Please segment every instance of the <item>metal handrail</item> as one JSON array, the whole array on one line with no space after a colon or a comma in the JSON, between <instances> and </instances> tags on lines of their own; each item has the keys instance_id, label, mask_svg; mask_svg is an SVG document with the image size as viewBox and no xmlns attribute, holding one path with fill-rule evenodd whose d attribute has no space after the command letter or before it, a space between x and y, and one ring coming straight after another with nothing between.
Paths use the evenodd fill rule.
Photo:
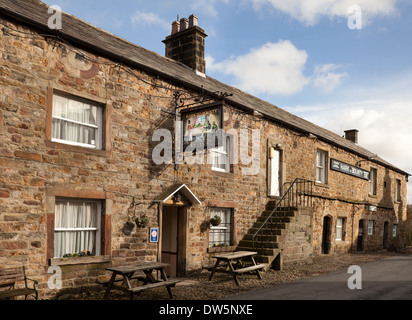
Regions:
<instances>
[{"instance_id":1,"label":"metal handrail","mask_svg":"<svg viewBox=\"0 0 412 320\"><path fill-rule=\"evenodd\" d=\"M284 193L282 197L276 205L272 211L257 230L252 237L253 246L256 250L256 237L260 234L264 237L263 229L270 220L272 223L272 218L279 208L284 208L291 211L293 207L301 206L305 205L308 206L312 206L312 191L313 181L308 180L299 178L296 178L293 182L289 182L284 184L284 189L289 183L290 185ZM273 234L273 226L271 226L270 233L266 233L267 238ZM261 240L262 246L265 241Z\"/></svg>"}]
</instances>

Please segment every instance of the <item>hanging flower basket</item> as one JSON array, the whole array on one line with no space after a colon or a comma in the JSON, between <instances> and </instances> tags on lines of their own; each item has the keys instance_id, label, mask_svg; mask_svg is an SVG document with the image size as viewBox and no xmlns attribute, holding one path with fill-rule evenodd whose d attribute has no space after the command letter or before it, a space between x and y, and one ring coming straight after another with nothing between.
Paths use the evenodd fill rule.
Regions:
<instances>
[{"instance_id":1,"label":"hanging flower basket","mask_svg":"<svg viewBox=\"0 0 412 320\"><path fill-rule=\"evenodd\" d=\"M145 214L141 215L142 216L136 218L135 221L137 228L143 228L147 227L149 220L147 216L145 215L147 214Z\"/></svg>"},{"instance_id":2,"label":"hanging flower basket","mask_svg":"<svg viewBox=\"0 0 412 320\"><path fill-rule=\"evenodd\" d=\"M213 226L219 226L221 222L221 220L220 216L216 215L210 219L210 224Z\"/></svg>"}]
</instances>

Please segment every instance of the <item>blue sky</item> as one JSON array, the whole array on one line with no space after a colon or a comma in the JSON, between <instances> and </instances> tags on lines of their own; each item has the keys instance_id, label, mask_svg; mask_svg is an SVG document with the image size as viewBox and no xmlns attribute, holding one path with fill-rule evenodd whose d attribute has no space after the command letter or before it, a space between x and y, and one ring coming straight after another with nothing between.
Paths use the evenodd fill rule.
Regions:
<instances>
[{"instance_id":1,"label":"blue sky","mask_svg":"<svg viewBox=\"0 0 412 320\"><path fill-rule=\"evenodd\" d=\"M412 29L412 0L406 0L230 0L185 0L163 1L119 0L115 1L97 0L44 0L47 4L60 6L62 10L147 49L164 55L164 45L161 41L170 33L172 20L195 14L199 17L199 25L207 33L205 53L207 58L206 74L221 81L239 88L301 117L341 135L345 129L359 129L359 144L406 171L412 174L412 42L409 34ZM408 203L412 203L412 177L409 186ZM362 24L361 29L350 28L348 22ZM351 20L356 11L359 19L355 21ZM358 11L353 10L352 5L357 5Z\"/></svg>"}]
</instances>

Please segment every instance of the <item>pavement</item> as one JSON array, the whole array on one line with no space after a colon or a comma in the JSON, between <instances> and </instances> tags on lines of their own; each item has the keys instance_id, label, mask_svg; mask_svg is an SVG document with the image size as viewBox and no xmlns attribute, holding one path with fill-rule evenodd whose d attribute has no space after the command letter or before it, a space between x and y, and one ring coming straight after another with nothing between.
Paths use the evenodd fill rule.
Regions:
<instances>
[{"instance_id":1,"label":"pavement","mask_svg":"<svg viewBox=\"0 0 412 320\"><path fill-rule=\"evenodd\" d=\"M266 288L226 297L221 300L412 300L412 255L399 255L380 260L366 263L346 269L328 273Z\"/></svg>"}]
</instances>

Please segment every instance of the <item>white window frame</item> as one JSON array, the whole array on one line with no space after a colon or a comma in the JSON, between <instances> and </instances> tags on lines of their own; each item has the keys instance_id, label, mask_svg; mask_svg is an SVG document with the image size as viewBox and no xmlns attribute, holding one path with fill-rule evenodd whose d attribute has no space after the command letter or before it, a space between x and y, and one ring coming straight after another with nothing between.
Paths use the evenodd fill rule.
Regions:
<instances>
[{"instance_id":1,"label":"white window frame","mask_svg":"<svg viewBox=\"0 0 412 320\"><path fill-rule=\"evenodd\" d=\"M392 226L392 237L396 237L397 235L398 224L395 224L395 222Z\"/></svg>"},{"instance_id":2,"label":"white window frame","mask_svg":"<svg viewBox=\"0 0 412 320\"><path fill-rule=\"evenodd\" d=\"M101 228L102 216L102 201L96 200L87 200L62 198L58 198L55 202L55 207L59 203L67 203L67 204L76 202L79 203L95 203L97 206L97 219L95 228L58 228L54 227L54 235L57 232L67 232L90 231L96 231L95 238L95 256L101 255L101 242L102 232ZM62 258L60 257L53 257L56 258Z\"/></svg>"},{"instance_id":3,"label":"white window frame","mask_svg":"<svg viewBox=\"0 0 412 320\"><path fill-rule=\"evenodd\" d=\"M373 220L368 220L368 235L374 235L375 231L375 221Z\"/></svg>"},{"instance_id":4,"label":"white window frame","mask_svg":"<svg viewBox=\"0 0 412 320\"><path fill-rule=\"evenodd\" d=\"M369 195L373 195L376 196L377 194L377 169L375 168L371 168L370 171L370 178L369 183L370 181L369 188Z\"/></svg>"},{"instance_id":5,"label":"white window frame","mask_svg":"<svg viewBox=\"0 0 412 320\"><path fill-rule=\"evenodd\" d=\"M213 171L224 172L229 173L230 171L232 146L231 141L231 137L229 136L224 136L225 141L223 145L219 147L210 149L211 162L212 164L211 168ZM223 159L224 168L221 163L218 163L219 159Z\"/></svg>"},{"instance_id":6,"label":"white window frame","mask_svg":"<svg viewBox=\"0 0 412 320\"><path fill-rule=\"evenodd\" d=\"M222 220L221 224L218 226L210 226L209 239L209 247L213 247L216 243L216 238L214 238L213 234L218 234L220 230L221 232L225 233L224 237L229 239L224 239L224 246L231 246L232 220L232 208L211 208L210 213L210 219L216 215L220 216Z\"/></svg>"},{"instance_id":7,"label":"white window frame","mask_svg":"<svg viewBox=\"0 0 412 320\"><path fill-rule=\"evenodd\" d=\"M64 117L57 116L52 114L52 136L51 141L69 145L101 150L102 149L103 125L103 114L104 108L101 104L88 101L84 99L69 95L64 94L54 93L53 96L53 110L55 107L55 101L56 96L60 98L80 102L97 108L96 121L96 125L88 123L78 121ZM96 130L95 135L95 144L89 144L72 141L53 137L53 127L55 119L58 120L67 122L77 124L84 127L92 128Z\"/></svg>"},{"instance_id":8,"label":"white window frame","mask_svg":"<svg viewBox=\"0 0 412 320\"><path fill-rule=\"evenodd\" d=\"M327 167L328 159L328 152L320 149L317 149L316 154L316 182L319 183L323 184L327 184L327 171L328 165Z\"/></svg>"},{"instance_id":9,"label":"white window frame","mask_svg":"<svg viewBox=\"0 0 412 320\"><path fill-rule=\"evenodd\" d=\"M396 202L400 202L402 200L401 197L401 180L399 179L395 179L395 200Z\"/></svg>"},{"instance_id":10,"label":"white window frame","mask_svg":"<svg viewBox=\"0 0 412 320\"><path fill-rule=\"evenodd\" d=\"M335 240L340 241L342 241L343 231L343 218L338 217L336 221L336 235Z\"/></svg>"}]
</instances>

